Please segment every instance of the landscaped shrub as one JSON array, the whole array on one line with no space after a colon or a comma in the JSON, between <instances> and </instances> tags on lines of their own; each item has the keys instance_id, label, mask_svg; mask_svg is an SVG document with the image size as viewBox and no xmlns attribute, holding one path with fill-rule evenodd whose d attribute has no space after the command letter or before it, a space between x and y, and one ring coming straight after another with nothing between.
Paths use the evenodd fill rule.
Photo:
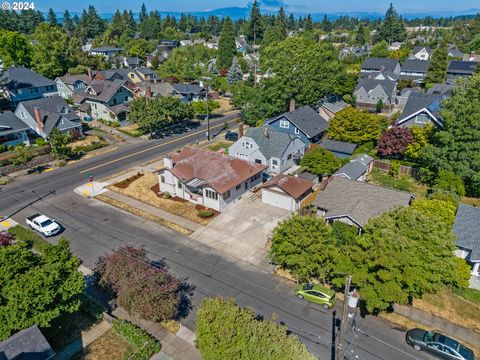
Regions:
<instances>
[{"instance_id":1,"label":"landscaped shrub","mask_svg":"<svg viewBox=\"0 0 480 360\"><path fill-rule=\"evenodd\" d=\"M141 173L137 173L136 175L132 176L121 181L115 184L114 186L121 189L125 189L128 188L129 185L143 176L145 175Z\"/></svg>"},{"instance_id":2,"label":"landscaped shrub","mask_svg":"<svg viewBox=\"0 0 480 360\"><path fill-rule=\"evenodd\" d=\"M115 332L127 341L134 345L137 349L133 352L130 352L124 355L123 359L136 360L149 360L153 355L161 350L161 344L154 338L148 334L145 330L141 329L129 322L124 320L114 320L113 325Z\"/></svg>"},{"instance_id":3,"label":"landscaped shrub","mask_svg":"<svg viewBox=\"0 0 480 360\"><path fill-rule=\"evenodd\" d=\"M169 192L165 192L162 194L162 198L166 199L170 199L172 197L170 193Z\"/></svg>"},{"instance_id":4,"label":"landscaped shrub","mask_svg":"<svg viewBox=\"0 0 480 360\"><path fill-rule=\"evenodd\" d=\"M0 153L5 152L7 149L5 145L4 144L0 144Z\"/></svg>"},{"instance_id":5,"label":"landscaped shrub","mask_svg":"<svg viewBox=\"0 0 480 360\"><path fill-rule=\"evenodd\" d=\"M198 216L204 218L208 218L213 216L214 214L212 210L204 209L206 210L199 210L198 212Z\"/></svg>"},{"instance_id":6,"label":"landscaped shrub","mask_svg":"<svg viewBox=\"0 0 480 360\"><path fill-rule=\"evenodd\" d=\"M38 146L43 146L47 144L47 142L42 138L38 138L35 140L35 144Z\"/></svg>"}]
</instances>

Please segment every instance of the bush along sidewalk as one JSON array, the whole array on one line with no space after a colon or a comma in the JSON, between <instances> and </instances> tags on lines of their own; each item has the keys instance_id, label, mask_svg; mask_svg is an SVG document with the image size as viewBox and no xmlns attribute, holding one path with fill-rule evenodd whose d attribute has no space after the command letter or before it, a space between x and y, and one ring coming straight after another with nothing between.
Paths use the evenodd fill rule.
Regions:
<instances>
[{"instance_id":1,"label":"bush along sidewalk","mask_svg":"<svg viewBox=\"0 0 480 360\"><path fill-rule=\"evenodd\" d=\"M153 355L161 350L161 344L144 330L139 328L128 321L122 320L114 320L113 327L116 333L135 346L135 350L124 355L123 359L138 360L149 360Z\"/></svg>"},{"instance_id":2,"label":"bush along sidewalk","mask_svg":"<svg viewBox=\"0 0 480 360\"><path fill-rule=\"evenodd\" d=\"M30 247L39 252L42 253L44 252L46 248L50 243L37 233L31 230L20 225L17 225L7 230L8 232L15 235L15 240L21 241L25 243Z\"/></svg>"}]
</instances>

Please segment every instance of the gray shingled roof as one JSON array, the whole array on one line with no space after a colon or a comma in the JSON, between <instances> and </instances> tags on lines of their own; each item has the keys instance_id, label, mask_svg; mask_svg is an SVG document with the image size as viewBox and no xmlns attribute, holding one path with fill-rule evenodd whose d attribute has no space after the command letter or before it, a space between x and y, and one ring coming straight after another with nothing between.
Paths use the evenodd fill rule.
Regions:
<instances>
[{"instance_id":1,"label":"gray shingled roof","mask_svg":"<svg viewBox=\"0 0 480 360\"><path fill-rule=\"evenodd\" d=\"M361 67L362 70L372 70L379 71L383 68L388 71L393 71L395 68L399 63L400 62L396 59L378 58L372 57L370 57L365 59Z\"/></svg>"},{"instance_id":2,"label":"gray shingled roof","mask_svg":"<svg viewBox=\"0 0 480 360\"><path fill-rule=\"evenodd\" d=\"M424 48L425 48L428 54L431 55L432 53L432 49L428 46L415 46L413 49L412 54L414 55L416 54Z\"/></svg>"},{"instance_id":3,"label":"gray shingled roof","mask_svg":"<svg viewBox=\"0 0 480 360\"><path fill-rule=\"evenodd\" d=\"M446 93L450 91L456 87L456 85L452 84L445 83L441 84L434 84L429 88L427 93L430 94L436 94L440 95Z\"/></svg>"},{"instance_id":4,"label":"gray shingled roof","mask_svg":"<svg viewBox=\"0 0 480 360\"><path fill-rule=\"evenodd\" d=\"M429 61L420 60L414 59L407 59L401 68L402 73L403 72L415 72L426 73L428 69L429 65Z\"/></svg>"},{"instance_id":5,"label":"gray shingled roof","mask_svg":"<svg viewBox=\"0 0 480 360\"><path fill-rule=\"evenodd\" d=\"M408 99L404 109L397 123L400 123L415 113L422 110L422 109L426 109L440 97L438 94L412 93ZM438 120L437 114L431 109L428 110L435 115Z\"/></svg>"},{"instance_id":6,"label":"gray shingled roof","mask_svg":"<svg viewBox=\"0 0 480 360\"><path fill-rule=\"evenodd\" d=\"M195 84L175 83L177 84L172 84L172 85L176 92L183 95L186 94L196 94L198 95L203 94L206 92L205 88Z\"/></svg>"},{"instance_id":7,"label":"gray shingled roof","mask_svg":"<svg viewBox=\"0 0 480 360\"><path fill-rule=\"evenodd\" d=\"M5 360L47 360L52 358L55 354L51 347L37 326L35 325L32 327L22 330L0 343L0 359Z\"/></svg>"},{"instance_id":8,"label":"gray shingled roof","mask_svg":"<svg viewBox=\"0 0 480 360\"><path fill-rule=\"evenodd\" d=\"M475 261L480 261L480 208L475 207L468 205L460 204L456 216L453 229L457 236L456 246L466 249L471 250L470 260Z\"/></svg>"},{"instance_id":9,"label":"gray shingled roof","mask_svg":"<svg viewBox=\"0 0 480 360\"><path fill-rule=\"evenodd\" d=\"M5 81L5 87L10 90L18 89L23 88L38 87L51 86L56 84L51 80L35 72L30 69L21 66L19 67L12 67L5 71L0 78L1 81Z\"/></svg>"},{"instance_id":10,"label":"gray shingled roof","mask_svg":"<svg viewBox=\"0 0 480 360\"><path fill-rule=\"evenodd\" d=\"M358 146L357 144L327 139L321 142L320 146L330 151L342 153L352 155Z\"/></svg>"},{"instance_id":11,"label":"gray shingled roof","mask_svg":"<svg viewBox=\"0 0 480 360\"><path fill-rule=\"evenodd\" d=\"M450 61L447 68L447 72L448 74L471 75L475 72L478 65L478 62L472 61L461 61L453 60L451 61Z\"/></svg>"},{"instance_id":12,"label":"gray shingled roof","mask_svg":"<svg viewBox=\"0 0 480 360\"><path fill-rule=\"evenodd\" d=\"M8 112L0 113L0 137L19 132L31 129L19 118L15 114L10 111L6 111Z\"/></svg>"},{"instance_id":13,"label":"gray shingled roof","mask_svg":"<svg viewBox=\"0 0 480 360\"><path fill-rule=\"evenodd\" d=\"M92 48L91 47L90 52L119 52L125 50L122 48L118 48L110 46L102 46L100 47Z\"/></svg>"},{"instance_id":14,"label":"gray shingled roof","mask_svg":"<svg viewBox=\"0 0 480 360\"><path fill-rule=\"evenodd\" d=\"M94 100L98 100L102 102L106 102L111 99L114 94L119 90L119 88L123 86L125 89L131 92L131 90L124 86L125 82L124 80L117 79L113 81L103 80L97 80L92 82L89 87L90 87L98 94L96 95L86 93L82 95L87 98Z\"/></svg>"},{"instance_id":15,"label":"gray shingled roof","mask_svg":"<svg viewBox=\"0 0 480 360\"><path fill-rule=\"evenodd\" d=\"M285 117L292 123L309 138L312 138L320 134L328 128L328 122L321 115L308 105L290 112L285 113L269 121L269 123L281 118L281 117Z\"/></svg>"},{"instance_id":16,"label":"gray shingled roof","mask_svg":"<svg viewBox=\"0 0 480 360\"><path fill-rule=\"evenodd\" d=\"M368 78L359 78L357 82L356 90L358 90L362 88L363 87L367 93L372 90L376 88L377 86L381 86L386 94L388 95L386 96L393 96L396 84L396 81L392 81L388 79L383 80L379 80Z\"/></svg>"},{"instance_id":17,"label":"gray shingled roof","mask_svg":"<svg viewBox=\"0 0 480 360\"><path fill-rule=\"evenodd\" d=\"M354 157L351 161L340 168L333 176L343 176L349 179L355 180L357 179L367 172L369 164L374 160L372 157L366 154L362 154Z\"/></svg>"},{"instance_id":18,"label":"gray shingled roof","mask_svg":"<svg viewBox=\"0 0 480 360\"><path fill-rule=\"evenodd\" d=\"M245 136L252 138L259 147L262 154L268 159L275 157L281 158L281 157L285 152L290 144L294 139L300 137L283 132L275 131L273 127L267 125L256 128L249 128L246 132ZM268 133L268 137L265 136L265 129Z\"/></svg>"},{"instance_id":19,"label":"gray shingled roof","mask_svg":"<svg viewBox=\"0 0 480 360\"><path fill-rule=\"evenodd\" d=\"M35 118L34 109L37 106L40 110L40 114L44 127L43 131L48 135L56 126L61 130L65 130L80 126L80 118L65 101L62 97L55 95L55 96L27 101L21 103L33 118ZM62 110L67 112L63 113L62 114Z\"/></svg>"},{"instance_id":20,"label":"gray shingled roof","mask_svg":"<svg viewBox=\"0 0 480 360\"><path fill-rule=\"evenodd\" d=\"M407 192L399 191L358 181L346 179L342 177L332 177L324 190L319 192L316 198L311 204L326 211L325 218L332 219L343 217L348 217L362 228L371 219L400 206L408 206L413 195Z\"/></svg>"}]
</instances>

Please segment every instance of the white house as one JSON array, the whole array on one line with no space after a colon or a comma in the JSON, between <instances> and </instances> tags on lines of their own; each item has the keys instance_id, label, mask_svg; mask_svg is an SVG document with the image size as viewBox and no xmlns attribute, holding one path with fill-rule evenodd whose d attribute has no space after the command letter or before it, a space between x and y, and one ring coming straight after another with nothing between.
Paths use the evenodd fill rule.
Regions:
<instances>
[{"instance_id":1,"label":"white house","mask_svg":"<svg viewBox=\"0 0 480 360\"><path fill-rule=\"evenodd\" d=\"M301 208L302 201L312 193L314 184L313 182L299 177L284 175L279 175L259 186L262 190L262 202L270 205L291 211L295 211Z\"/></svg>"},{"instance_id":2,"label":"white house","mask_svg":"<svg viewBox=\"0 0 480 360\"><path fill-rule=\"evenodd\" d=\"M480 289L480 208L464 204L460 204L456 216L453 229L457 236L456 245L458 249L454 252L457 256L466 260L472 267L471 272L470 287Z\"/></svg>"},{"instance_id":3,"label":"white house","mask_svg":"<svg viewBox=\"0 0 480 360\"><path fill-rule=\"evenodd\" d=\"M164 159L164 169L159 171L159 186L161 192L165 192L197 204L222 212L237 201L242 195L261 183L266 166L213 152L195 147L186 147L178 153L168 154Z\"/></svg>"},{"instance_id":4,"label":"white house","mask_svg":"<svg viewBox=\"0 0 480 360\"><path fill-rule=\"evenodd\" d=\"M305 144L299 136L283 132L277 131L271 126L266 125L258 128L249 128L244 136L242 137L231 146L228 153L232 156L252 162L268 166L268 172L272 174L278 174L284 172L294 165L295 161L297 161L303 156L305 149Z\"/></svg>"},{"instance_id":5,"label":"white house","mask_svg":"<svg viewBox=\"0 0 480 360\"><path fill-rule=\"evenodd\" d=\"M432 49L430 47L426 46L415 46L412 52L411 59L424 60L429 60L430 57L432 53Z\"/></svg>"}]
</instances>

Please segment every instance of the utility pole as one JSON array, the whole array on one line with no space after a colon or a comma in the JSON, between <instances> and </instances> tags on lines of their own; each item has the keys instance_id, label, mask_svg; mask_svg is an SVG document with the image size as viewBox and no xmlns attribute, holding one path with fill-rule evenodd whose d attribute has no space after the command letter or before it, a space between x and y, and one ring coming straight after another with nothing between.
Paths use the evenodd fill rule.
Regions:
<instances>
[{"instance_id":1,"label":"utility pole","mask_svg":"<svg viewBox=\"0 0 480 360\"><path fill-rule=\"evenodd\" d=\"M206 94L206 111L207 129L207 139L209 142L210 138L210 129L209 114L208 95L208 81L212 79L209 77L204 77L202 78L205 82Z\"/></svg>"},{"instance_id":2,"label":"utility pole","mask_svg":"<svg viewBox=\"0 0 480 360\"><path fill-rule=\"evenodd\" d=\"M352 275L350 275L346 278L343 304L339 331L337 349L337 360L341 360L342 358L341 356L343 352L345 333L346 335L346 329L348 322L348 304L350 288L351 287Z\"/></svg>"}]
</instances>

